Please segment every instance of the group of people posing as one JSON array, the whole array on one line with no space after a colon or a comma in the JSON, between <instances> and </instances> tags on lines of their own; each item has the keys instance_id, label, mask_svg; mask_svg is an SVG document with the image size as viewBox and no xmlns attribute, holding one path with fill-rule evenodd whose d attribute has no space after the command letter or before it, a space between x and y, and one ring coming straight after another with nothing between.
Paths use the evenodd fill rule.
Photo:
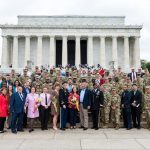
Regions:
<instances>
[{"instance_id":1,"label":"group of people posing","mask_svg":"<svg viewBox=\"0 0 150 150\"><path fill-rule=\"evenodd\" d=\"M27 67L23 70L23 74L17 74L13 68L10 74L0 74L0 86L1 90L0 99L0 133L5 133L4 127L11 129L12 133L23 132L24 128L28 127L30 133L34 131L34 126L40 122L41 126L41 130L47 130L50 124L49 120L52 120L52 126L54 130L58 130L58 121L60 130L64 130L68 127L67 125L68 121L70 125L69 129L77 129L76 123L80 121L80 128L86 131L89 127L89 115L92 119L92 129L98 130L100 127L107 128L111 125L116 129L120 129L120 120L123 119L123 127L129 130L133 128L141 129L141 123L142 113L144 114L147 122L147 128L150 129L150 75L147 69L143 72L140 67L136 73L133 67L131 73L127 74L122 72L120 67L112 72L110 72L101 68L86 68L80 67L78 70L76 67L54 68L50 69L50 71L43 68L42 69L36 66L34 72L29 72Z\"/></svg>"}]
</instances>

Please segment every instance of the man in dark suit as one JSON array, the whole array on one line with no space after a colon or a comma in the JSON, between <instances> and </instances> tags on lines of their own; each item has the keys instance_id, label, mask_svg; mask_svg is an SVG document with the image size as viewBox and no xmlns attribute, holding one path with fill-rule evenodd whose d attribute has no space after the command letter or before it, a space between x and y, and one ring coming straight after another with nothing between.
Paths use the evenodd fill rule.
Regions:
<instances>
[{"instance_id":1,"label":"man in dark suit","mask_svg":"<svg viewBox=\"0 0 150 150\"><path fill-rule=\"evenodd\" d=\"M81 89L79 90L80 100L80 114L81 128L83 128L83 130L87 130L88 128L88 110L90 109L91 103L91 91L87 88L87 84L86 79L83 79L81 85Z\"/></svg>"},{"instance_id":2,"label":"man in dark suit","mask_svg":"<svg viewBox=\"0 0 150 150\"><path fill-rule=\"evenodd\" d=\"M21 86L19 86L17 90L19 91L17 92L13 94L12 93L10 105L10 109L12 113L12 122L11 127L12 133L17 133L17 131L23 132L23 116L24 112L25 98L24 94L22 93L22 89L23 90Z\"/></svg>"},{"instance_id":3,"label":"man in dark suit","mask_svg":"<svg viewBox=\"0 0 150 150\"><path fill-rule=\"evenodd\" d=\"M132 68L131 71L132 72L128 74L128 76L133 83L136 79L137 77L137 71L136 73L134 68Z\"/></svg>"},{"instance_id":4,"label":"man in dark suit","mask_svg":"<svg viewBox=\"0 0 150 150\"><path fill-rule=\"evenodd\" d=\"M66 129L67 117L67 113L68 101L69 93L67 87L68 89L68 84L65 80L62 85L64 86L62 87L64 88L60 89L59 96L59 100L61 109L60 116L60 128L61 130L65 130Z\"/></svg>"},{"instance_id":5,"label":"man in dark suit","mask_svg":"<svg viewBox=\"0 0 150 150\"><path fill-rule=\"evenodd\" d=\"M124 126L127 130L130 130L132 128L131 121L131 93L128 89L128 86L126 85L123 86L124 90L121 96L121 104L123 116Z\"/></svg>"},{"instance_id":6,"label":"man in dark suit","mask_svg":"<svg viewBox=\"0 0 150 150\"><path fill-rule=\"evenodd\" d=\"M138 85L134 84L132 85L133 89L131 92L131 110L133 123L133 127L138 128L136 129L140 129L141 128L140 124L141 120L141 115L142 105L141 107L142 101L142 95L141 91L139 91L137 86Z\"/></svg>"},{"instance_id":7,"label":"man in dark suit","mask_svg":"<svg viewBox=\"0 0 150 150\"><path fill-rule=\"evenodd\" d=\"M101 89L97 88L99 87L99 83L94 83L93 86L93 90L91 92L91 105L92 115L93 125L93 129L98 130L98 126L99 120L98 122L99 118L99 111L100 107L101 107L103 106L104 98L103 92L99 90Z\"/></svg>"}]
</instances>

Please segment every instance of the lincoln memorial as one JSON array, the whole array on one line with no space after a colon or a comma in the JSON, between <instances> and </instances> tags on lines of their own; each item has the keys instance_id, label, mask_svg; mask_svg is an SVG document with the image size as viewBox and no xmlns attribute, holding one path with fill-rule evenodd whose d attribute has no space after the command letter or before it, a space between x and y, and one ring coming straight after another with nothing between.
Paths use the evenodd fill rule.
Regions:
<instances>
[{"instance_id":1,"label":"lincoln memorial","mask_svg":"<svg viewBox=\"0 0 150 150\"><path fill-rule=\"evenodd\" d=\"M79 66L79 64L83 64L94 65L100 64L104 68L109 69L111 63L113 63L116 69L119 65L124 70L129 70L132 66L136 69L141 66L140 61L140 31L143 27L140 25L125 25L125 16L18 16L18 24L6 24L0 25L0 27L2 30L2 57L1 68L8 68L11 64L13 68L22 68L26 66L28 62L32 62L33 66L37 66L46 65L54 66L63 65L69 64Z\"/></svg>"}]
</instances>

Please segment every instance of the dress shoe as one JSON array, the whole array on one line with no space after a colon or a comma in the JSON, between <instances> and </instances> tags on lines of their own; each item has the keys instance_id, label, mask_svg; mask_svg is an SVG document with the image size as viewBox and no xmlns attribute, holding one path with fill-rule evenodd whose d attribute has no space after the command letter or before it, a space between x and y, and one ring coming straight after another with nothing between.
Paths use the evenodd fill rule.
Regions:
<instances>
[{"instance_id":1,"label":"dress shoe","mask_svg":"<svg viewBox=\"0 0 150 150\"><path fill-rule=\"evenodd\" d=\"M17 131L12 131L13 134L17 134Z\"/></svg>"},{"instance_id":2,"label":"dress shoe","mask_svg":"<svg viewBox=\"0 0 150 150\"><path fill-rule=\"evenodd\" d=\"M95 127L91 127L91 129L95 129Z\"/></svg>"},{"instance_id":3,"label":"dress shoe","mask_svg":"<svg viewBox=\"0 0 150 150\"><path fill-rule=\"evenodd\" d=\"M136 128L139 130L142 128L139 126Z\"/></svg>"},{"instance_id":4,"label":"dress shoe","mask_svg":"<svg viewBox=\"0 0 150 150\"><path fill-rule=\"evenodd\" d=\"M60 128L60 130L65 131L65 128Z\"/></svg>"},{"instance_id":5,"label":"dress shoe","mask_svg":"<svg viewBox=\"0 0 150 150\"><path fill-rule=\"evenodd\" d=\"M88 129L89 128L85 128L85 126L83 129L84 131Z\"/></svg>"},{"instance_id":6,"label":"dress shoe","mask_svg":"<svg viewBox=\"0 0 150 150\"><path fill-rule=\"evenodd\" d=\"M34 129L30 129L29 132L30 133L34 131Z\"/></svg>"}]
</instances>

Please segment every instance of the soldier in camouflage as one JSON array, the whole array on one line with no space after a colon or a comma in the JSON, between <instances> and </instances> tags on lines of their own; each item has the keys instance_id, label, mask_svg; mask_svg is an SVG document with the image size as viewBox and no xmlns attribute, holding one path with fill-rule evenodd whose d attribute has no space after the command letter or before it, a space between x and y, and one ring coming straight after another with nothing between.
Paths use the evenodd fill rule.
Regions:
<instances>
[{"instance_id":1,"label":"soldier in camouflage","mask_svg":"<svg viewBox=\"0 0 150 150\"><path fill-rule=\"evenodd\" d=\"M115 129L119 129L120 121L120 109L121 99L119 95L117 93L115 88L112 88L111 99L111 119L115 128Z\"/></svg>"},{"instance_id":2,"label":"soldier in camouflage","mask_svg":"<svg viewBox=\"0 0 150 150\"><path fill-rule=\"evenodd\" d=\"M150 86L146 86L145 88L144 101L144 108L146 112L146 119L147 123L147 127L150 131Z\"/></svg>"}]
</instances>

